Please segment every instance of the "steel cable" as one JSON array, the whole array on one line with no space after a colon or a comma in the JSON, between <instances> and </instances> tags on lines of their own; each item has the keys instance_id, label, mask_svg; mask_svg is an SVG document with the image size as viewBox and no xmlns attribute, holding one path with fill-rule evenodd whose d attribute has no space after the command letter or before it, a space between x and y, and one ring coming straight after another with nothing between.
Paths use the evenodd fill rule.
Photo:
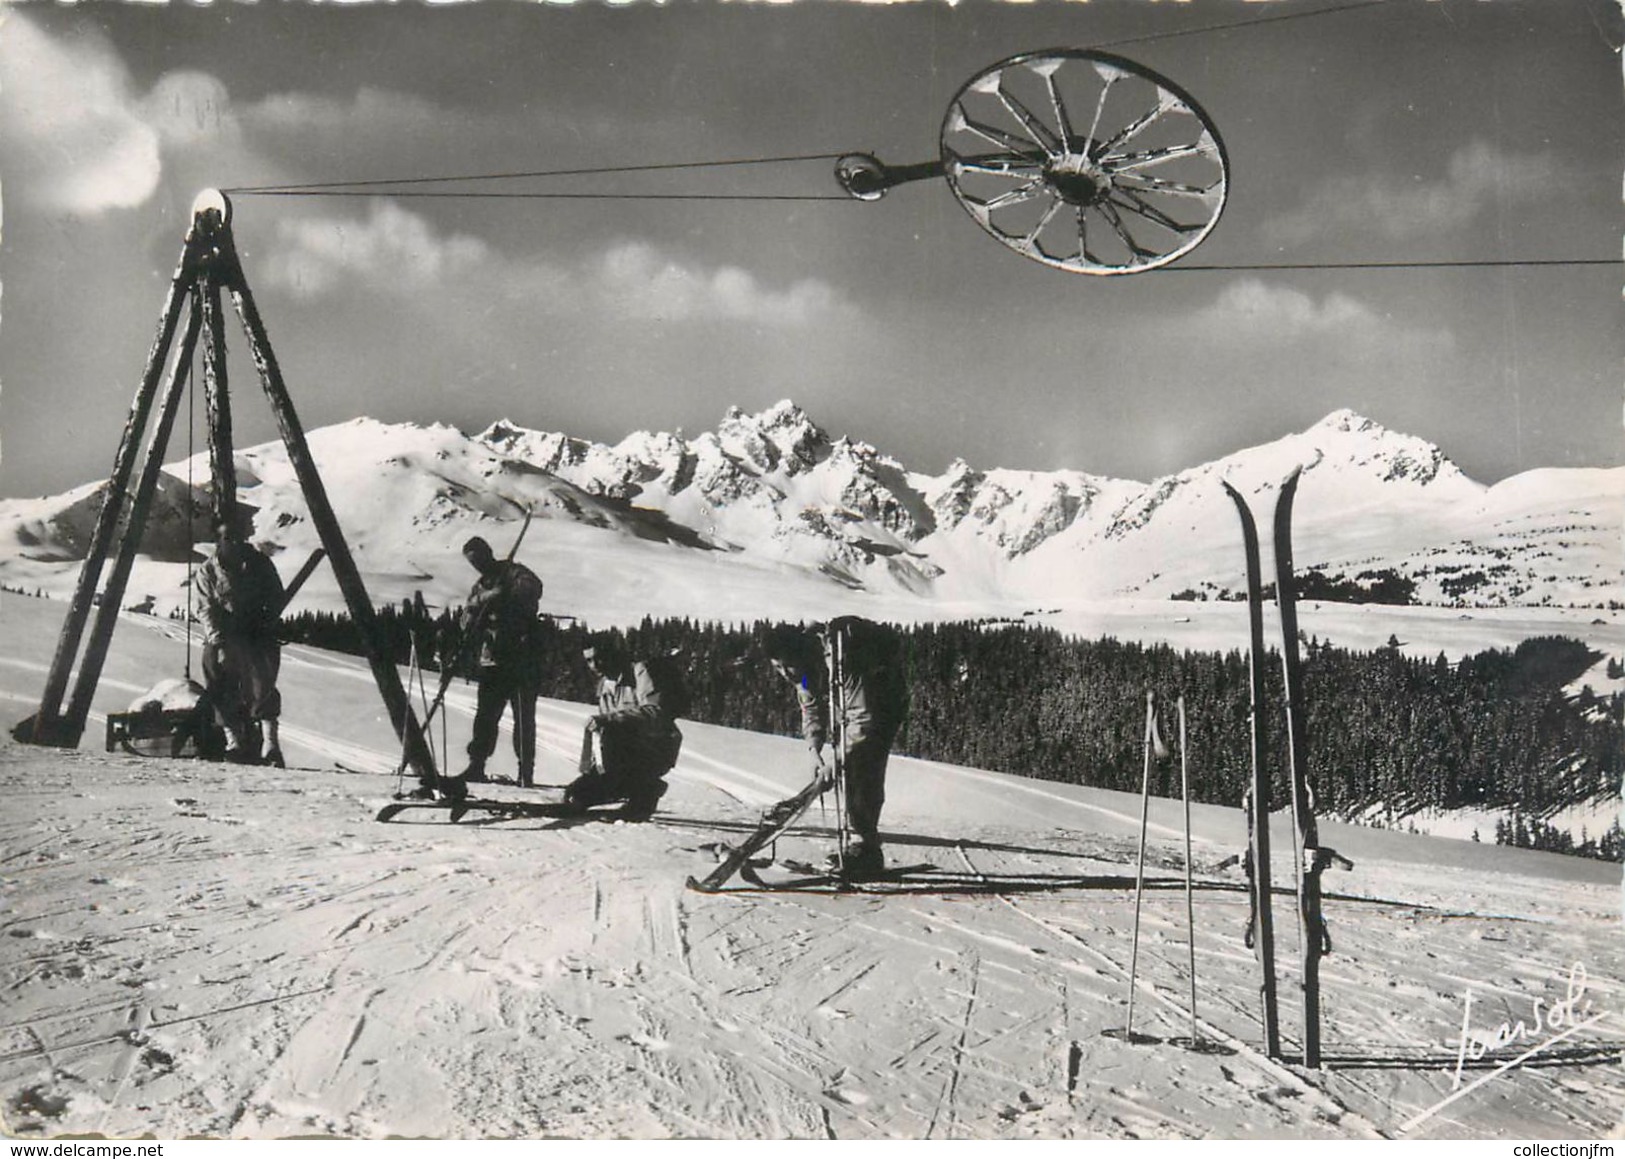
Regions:
<instances>
[{"instance_id":1,"label":"steel cable","mask_svg":"<svg viewBox=\"0 0 1625 1159\"><path fill-rule=\"evenodd\" d=\"M846 194L649 193L527 190L424 190L409 187L460 182L470 183L771 165L837 160L849 151L687 162L674 162L433 176L423 176L234 187L222 190L229 195L268 197L384 197L410 199L744 202L856 202ZM1609 266L1625 264L1622 258L1578 258L1574 259L1472 259L1468 260L1232 263L1199 265L1174 263L1159 268L1164 271L1201 272L1510 268ZM1196 35L1223 33L1321 16L1336 15L1383 6L1392 0L1362 0L1306 12L1294 12L1094 42L1089 49L1107 49Z\"/></svg>"}]
</instances>

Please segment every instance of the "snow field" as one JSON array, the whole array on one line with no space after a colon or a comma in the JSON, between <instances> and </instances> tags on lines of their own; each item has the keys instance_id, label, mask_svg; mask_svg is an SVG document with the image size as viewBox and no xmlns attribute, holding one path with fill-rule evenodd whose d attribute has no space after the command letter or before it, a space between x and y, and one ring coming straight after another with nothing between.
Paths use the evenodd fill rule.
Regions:
<instances>
[{"instance_id":1,"label":"snow field","mask_svg":"<svg viewBox=\"0 0 1625 1159\"><path fill-rule=\"evenodd\" d=\"M1334 954L1323 963L1326 1071L1313 1072L1262 1057L1243 878L1217 865L1244 841L1237 811L1194 808L1199 1051L1176 1043L1191 1032L1179 803L1153 800L1132 1043L1125 1039L1139 800L1128 796L898 758L884 825L893 863L932 862L937 877L858 893L687 893L681 883L806 774L801 743L692 723L657 824L581 824L542 818L448 824L429 813L381 826L372 817L394 789L395 746L362 662L300 647L285 662L287 771L111 755L0 744L3 928L0 969L10 999L0 1022L0 1107L13 1134L523 1138L784 1138L1363 1137L1401 1134L1456 1137L1596 1137L1616 1128L1622 1091L1618 866L1490 846L1327 824L1323 838L1357 863L1325 881ZM1494 1071L1537 1038L1465 1062L1462 1085L1484 1081L1451 1103L1467 992L1477 1033L1562 1002L1576 961L1587 970L1582 1003L1603 1020L1553 1045L1531 1065ZM36 694L61 606L10 600L0 716L9 727ZM137 688L174 673L175 641L126 627L116 639L97 709L120 711ZM571 776L585 706L544 702L538 783L557 787ZM1294 902L1284 891L1274 899L1283 1033L1296 1036ZM814 859L832 846L832 819L814 811L778 844L781 857ZM458 683L446 702L453 753L466 740L472 691ZM1292 880L1284 853L1272 868L1278 889Z\"/></svg>"}]
</instances>

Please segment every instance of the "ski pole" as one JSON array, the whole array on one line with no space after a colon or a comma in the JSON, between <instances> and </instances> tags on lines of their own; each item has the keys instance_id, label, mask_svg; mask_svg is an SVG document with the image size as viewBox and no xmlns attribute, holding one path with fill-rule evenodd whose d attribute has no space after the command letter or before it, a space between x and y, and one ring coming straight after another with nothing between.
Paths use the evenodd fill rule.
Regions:
<instances>
[{"instance_id":1,"label":"ski pole","mask_svg":"<svg viewBox=\"0 0 1625 1159\"><path fill-rule=\"evenodd\" d=\"M407 692L409 696L416 692L420 709L427 707L427 689L424 681L416 635L411 634L409 646ZM433 752L432 735L426 728L424 732L425 741L430 745L431 756L438 762L443 758ZM403 778L405 763L397 771L397 782L396 793L400 793L400 783Z\"/></svg>"},{"instance_id":2,"label":"ski pole","mask_svg":"<svg viewBox=\"0 0 1625 1159\"><path fill-rule=\"evenodd\" d=\"M828 650L830 727L835 778L834 782L838 857L839 863L844 866L849 846L849 834L847 829L845 735L847 708L843 681L845 660L842 634L840 628L834 628L831 633Z\"/></svg>"},{"instance_id":3,"label":"ski pole","mask_svg":"<svg viewBox=\"0 0 1625 1159\"><path fill-rule=\"evenodd\" d=\"M420 689L420 706L426 712L428 705L428 696L422 657L432 656L435 649L434 624L422 593L420 589L414 593L414 611L418 626L413 633L414 646L419 646L420 650L418 677ZM432 731L426 725L424 731L425 739L437 761L444 760L449 748L446 721L443 716L440 721L440 742L438 755L434 750ZM423 645L419 645L420 634L424 638Z\"/></svg>"},{"instance_id":4,"label":"ski pole","mask_svg":"<svg viewBox=\"0 0 1625 1159\"><path fill-rule=\"evenodd\" d=\"M420 590L415 591L410 605L413 622L407 623L409 644L407 692L409 698L415 690L420 710L427 710L429 701L423 666L423 652L420 647L418 624L428 624L427 605ZM427 714L421 732L432 759L438 762L444 759L446 749L443 719L440 752L435 751L433 735ZM396 771L398 795L406 763L404 759ZM307 563L305 572L312 570L321 556L317 552Z\"/></svg>"},{"instance_id":5,"label":"ski pole","mask_svg":"<svg viewBox=\"0 0 1625 1159\"><path fill-rule=\"evenodd\" d=\"M1146 837L1148 828L1149 782L1154 750L1155 724L1154 692L1148 690L1146 696L1146 720L1144 740L1144 767L1142 779L1142 807L1139 840L1138 866L1136 880L1135 901L1129 979L1127 1023L1124 1036L1129 1042L1133 1041L1132 1022L1134 1007L1138 946L1143 888Z\"/></svg>"},{"instance_id":6,"label":"ski pole","mask_svg":"<svg viewBox=\"0 0 1625 1159\"><path fill-rule=\"evenodd\" d=\"M1189 953L1191 1038L1193 1046L1198 1042L1196 1003L1196 957L1195 948L1190 797L1188 770L1185 699L1181 693L1177 701L1182 791L1184 809L1185 873Z\"/></svg>"}]
</instances>

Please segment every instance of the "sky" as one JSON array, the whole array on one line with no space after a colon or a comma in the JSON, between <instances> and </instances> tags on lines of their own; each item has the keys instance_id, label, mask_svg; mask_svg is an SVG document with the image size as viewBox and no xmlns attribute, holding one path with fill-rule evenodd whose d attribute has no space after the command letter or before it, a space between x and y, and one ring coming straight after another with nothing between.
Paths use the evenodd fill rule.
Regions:
<instances>
[{"instance_id":1,"label":"sky","mask_svg":"<svg viewBox=\"0 0 1625 1159\"><path fill-rule=\"evenodd\" d=\"M1622 146L1619 10L1604 0L1045 2L690 4L241 5L11 4L0 10L0 282L0 497L52 493L108 475L198 192L207 189L817 156L817 160L532 180L374 187L366 196L231 196L243 269L305 428L361 416L480 429L498 420L612 442L635 430L712 430L730 405L756 411L791 397L828 430L872 443L913 469L938 473L959 457L980 468L1069 469L1146 481L1306 427L1343 406L1435 444L1486 484L1527 469L1621 464L1620 190ZM864 150L895 166L935 159L947 109L961 86L996 61L1047 48L1104 48L1171 79L1207 112L1229 155L1228 199L1215 230L1170 268L1101 278L1054 270L1000 245L974 223L942 179L904 184L874 203L843 197L827 155ZM234 320L228 332L236 442L245 446L276 434ZM1268 269L1370 263L1598 261L1609 265ZM553 200L409 196L477 189L594 194ZM649 193L701 193L714 200L636 199ZM170 459L186 455L184 422Z\"/></svg>"}]
</instances>

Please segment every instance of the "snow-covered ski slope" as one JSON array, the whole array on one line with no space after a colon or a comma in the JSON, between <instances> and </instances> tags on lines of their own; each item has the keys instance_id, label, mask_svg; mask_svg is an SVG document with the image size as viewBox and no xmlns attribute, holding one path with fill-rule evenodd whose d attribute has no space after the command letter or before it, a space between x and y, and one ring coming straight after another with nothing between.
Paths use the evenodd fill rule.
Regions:
<instances>
[{"instance_id":1,"label":"snow-covered ski slope","mask_svg":"<svg viewBox=\"0 0 1625 1159\"><path fill-rule=\"evenodd\" d=\"M286 771L106 755L97 716L77 752L1 744L0 1112L10 1135L846 1138L1291 1137L1596 1137L1618 1132L1624 1102L1620 867L1545 854L1326 823L1321 837L1357 864L1325 879L1333 953L1322 965L1325 1071L1311 1072L1263 1058L1242 876L1216 867L1245 843L1239 810L1195 807L1198 1051L1174 1041L1191 1033L1178 803L1153 800L1133 1042L1124 1041L1138 799L902 758L893 763L884 828L892 861L935 863L944 882L853 894L688 893L682 881L807 775L800 742L692 724L657 824L575 824L554 819L377 824L372 818L395 788L396 749L364 662L296 646L284 656ZM0 724L32 712L65 605L5 595L0 606ZM185 664L181 626L128 618L116 636L96 710L112 711ZM538 800L569 778L585 706L543 702ZM1295 923L1289 893L1275 898L1284 1037L1297 1038ZM832 846L832 818L814 809L778 846L783 858L817 859ZM473 690L454 684L446 723L454 755L467 740ZM1513 1041L1482 1056L1477 1042L1505 1022ZM1138 690L1125 690L1123 712L1144 711ZM1283 852L1274 881L1293 880Z\"/></svg>"}]
</instances>

